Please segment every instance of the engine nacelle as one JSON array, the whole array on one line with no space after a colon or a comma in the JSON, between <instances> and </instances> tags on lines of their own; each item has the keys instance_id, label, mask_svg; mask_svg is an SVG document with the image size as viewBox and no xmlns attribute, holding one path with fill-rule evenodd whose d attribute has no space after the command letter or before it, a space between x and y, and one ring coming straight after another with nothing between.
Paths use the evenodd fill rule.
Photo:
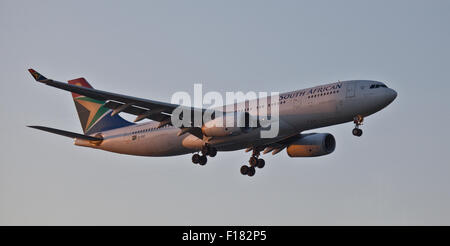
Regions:
<instances>
[{"instance_id":1,"label":"engine nacelle","mask_svg":"<svg viewBox=\"0 0 450 246\"><path fill-rule=\"evenodd\" d=\"M290 157L313 157L325 155L332 153L335 149L336 143L335 139L333 135L328 133L313 133L301 135L301 137L290 144L287 148L287 152Z\"/></svg>"},{"instance_id":2,"label":"engine nacelle","mask_svg":"<svg viewBox=\"0 0 450 246\"><path fill-rule=\"evenodd\" d=\"M222 137L241 134L247 132L249 128L248 127L249 115L245 113L237 112L232 113L228 113L223 116L218 117L212 120L205 123L201 128L202 132L205 136L212 137Z\"/></svg>"}]
</instances>

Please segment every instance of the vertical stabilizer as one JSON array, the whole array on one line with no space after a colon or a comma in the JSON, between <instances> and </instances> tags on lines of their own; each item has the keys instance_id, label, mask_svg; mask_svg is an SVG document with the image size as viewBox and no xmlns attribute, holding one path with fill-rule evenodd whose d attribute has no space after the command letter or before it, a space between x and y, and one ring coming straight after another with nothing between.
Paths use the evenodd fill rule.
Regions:
<instances>
[{"instance_id":1,"label":"vertical stabilizer","mask_svg":"<svg viewBox=\"0 0 450 246\"><path fill-rule=\"evenodd\" d=\"M72 95L84 134L91 134L97 132L104 131L127 126L135 124L124 119L118 115L111 116L112 110L107 108L103 106L105 102L74 93ZM94 88L83 78L76 79L67 81L70 84L90 88Z\"/></svg>"}]
</instances>

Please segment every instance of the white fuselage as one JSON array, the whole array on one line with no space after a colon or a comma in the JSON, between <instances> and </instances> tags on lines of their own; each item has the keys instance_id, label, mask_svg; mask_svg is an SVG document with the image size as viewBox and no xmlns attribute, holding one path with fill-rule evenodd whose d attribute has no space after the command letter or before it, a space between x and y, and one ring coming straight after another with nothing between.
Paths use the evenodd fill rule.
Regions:
<instances>
[{"instance_id":1,"label":"white fuselage","mask_svg":"<svg viewBox=\"0 0 450 246\"><path fill-rule=\"evenodd\" d=\"M291 136L297 135L303 131L353 121L355 115L368 116L384 108L394 100L397 93L380 82L363 80L354 80L328 84L306 89L284 93L280 94L279 107L279 132L276 138L261 138L259 128L239 135L222 137L214 137L207 140L209 145L213 146L220 151L229 151L242 149L254 146L260 146L276 142ZM159 122L149 122L102 132L103 141L99 145L89 144L75 139L75 144L123 154L146 156L167 156L180 155L199 151L206 142L188 133L178 136L180 129L172 126L157 128ZM237 112L247 112L251 115L253 110L248 108L252 103L236 103ZM374 85L378 85L377 88L369 88ZM270 106L265 104L262 109ZM272 102L267 99L267 103Z\"/></svg>"}]
</instances>

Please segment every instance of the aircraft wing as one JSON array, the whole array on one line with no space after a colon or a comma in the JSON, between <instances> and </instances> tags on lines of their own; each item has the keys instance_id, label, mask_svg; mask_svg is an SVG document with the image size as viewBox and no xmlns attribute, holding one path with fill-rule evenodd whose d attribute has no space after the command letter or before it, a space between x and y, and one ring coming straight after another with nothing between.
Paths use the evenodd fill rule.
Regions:
<instances>
[{"instance_id":1,"label":"aircraft wing","mask_svg":"<svg viewBox=\"0 0 450 246\"><path fill-rule=\"evenodd\" d=\"M179 105L135 97L84 87L79 86L57 81L50 79L48 79L34 70L29 68L29 72L31 73L35 80L41 83L64 90L72 92L95 99L105 101L104 106L113 110L112 114L123 112L129 113L137 116L135 122L146 118L160 122L160 127L171 123L171 115L174 109L180 106ZM188 109L193 116L196 111L200 111L202 116L205 110L192 107L181 106L184 109Z\"/></svg>"},{"instance_id":2,"label":"aircraft wing","mask_svg":"<svg viewBox=\"0 0 450 246\"><path fill-rule=\"evenodd\" d=\"M276 142L260 146L256 146L250 147L245 150L245 152L249 152L255 150L259 151L263 151L263 154L266 154L270 152L274 155L277 154L287 147L294 141L300 138L302 134L294 134L296 135L289 136Z\"/></svg>"}]
</instances>

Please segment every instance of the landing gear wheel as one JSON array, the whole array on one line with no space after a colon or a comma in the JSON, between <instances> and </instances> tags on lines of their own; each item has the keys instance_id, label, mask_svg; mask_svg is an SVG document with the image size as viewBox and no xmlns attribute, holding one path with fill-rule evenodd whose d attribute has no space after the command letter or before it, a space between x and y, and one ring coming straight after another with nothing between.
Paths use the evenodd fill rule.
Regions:
<instances>
[{"instance_id":1,"label":"landing gear wheel","mask_svg":"<svg viewBox=\"0 0 450 246\"><path fill-rule=\"evenodd\" d=\"M213 147L209 149L208 154L210 157L215 157L217 153L217 149Z\"/></svg>"},{"instance_id":2,"label":"landing gear wheel","mask_svg":"<svg viewBox=\"0 0 450 246\"><path fill-rule=\"evenodd\" d=\"M249 161L250 166L253 167L257 165L258 161L258 159L254 156L252 156Z\"/></svg>"},{"instance_id":3,"label":"landing gear wheel","mask_svg":"<svg viewBox=\"0 0 450 246\"><path fill-rule=\"evenodd\" d=\"M201 150L202 155L204 156L208 155L208 151L209 153L208 148L207 146L203 146Z\"/></svg>"},{"instance_id":4,"label":"landing gear wheel","mask_svg":"<svg viewBox=\"0 0 450 246\"><path fill-rule=\"evenodd\" d=\"M207 163L207 157L205 155L201 155L203 156L200 156L199 160L199 164L203 166L204 165Z\"/></svg>"},{"instance_id":5,"label":"landing gear wheel","mask_svg":"<svg viewBox=\"0 0 450 246\"><path fill-rule=\"evenodd\" d=\"M261 169L262 168L265 166L265 161L262 159L258 159L257 161L257 165L256 166Z\"/></svg>"},{"instance_id":6,"label":"landing gear wheel","mask_svg":"<svg viewBox=\"0 0 450 246\"><path fill-rule=\"evenodd\" d=\"M354 128L352 131L352 133L353 135L358 137L362 136L363 132L362 130L358 128Z\"/></svg>"},{"instance_id":7,"label":"landing gear wheel","mask_svg":"<svg viewBox=\"0 0 450 246\"><path fill-rule=\"evenodd\" d=\"M250 177L254 176L256 171L255 172L255 167L250 167L248 171L247 175Z\"/></svg>"},{"instance_id":8,"label":"landing gear wheel","mask_svg":"<svg viewBox=\"0 0 450 246\"><path fill-rule=\"evenodd\" d=\"M192 161L194 164L198 164L200 161L200 155L198 154L194 154L192 157Z\"/></svg>"},{"instance_id":9,"label":"landing gear wheel","mask_svg":"<svg viewBox=\"0 0 450 246\"><path fill-rule=\"evenodd\" d=\"M207 145L205 146L203 146L201 150L202 155L213 157L216 156L217 153L217 149L213 147L211 147Z\"/></svg>"},{"instance_id":10,"label":"landing gear wheel","mask_svg":"<svg viewBox=\"0 0 450 246\"><path fill-rule=\"evenodd\" d=\"M251 147L253 148L253 152L249 160L249 166L242 166L241 169L241 174L250 176L250 177L254 176L256 172L256 168L262 168L265 166L265 162L264 160L259 158L260 156L260 151L262 150L261 146L257 147Z\"/></svg>"},{"instance_id":11,"label":"landing gear wheel","mask_svg":"<svg viewBox=\"0 0 450 246\"><path fill-rule=\"evenodd\" d=\"M242 175L247 175L249 171L250 168L248 166L244 165L243 165L240 170L240 171Z\"/></svg>"}]
</instances>

